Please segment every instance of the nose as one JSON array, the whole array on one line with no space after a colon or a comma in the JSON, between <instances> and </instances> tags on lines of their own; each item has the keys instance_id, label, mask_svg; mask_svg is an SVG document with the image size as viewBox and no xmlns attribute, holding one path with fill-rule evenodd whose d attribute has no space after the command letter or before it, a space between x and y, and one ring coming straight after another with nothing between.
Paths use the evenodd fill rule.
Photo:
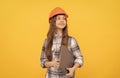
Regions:
<instances>
[{"instance_id":1,"label":"nose","mask_svg":"<svg viewBox=\"0 0 120 78\"><path fill-rule=\"evenodd\" d=\"M62 20L61 18L60 22L64 22L63 18Z\"/></svg>"}]
</instances>

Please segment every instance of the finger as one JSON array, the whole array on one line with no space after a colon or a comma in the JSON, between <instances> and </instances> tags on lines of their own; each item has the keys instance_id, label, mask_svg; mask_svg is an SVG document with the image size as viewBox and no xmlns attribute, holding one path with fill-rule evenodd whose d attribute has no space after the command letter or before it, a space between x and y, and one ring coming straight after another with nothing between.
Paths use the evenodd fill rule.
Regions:
<instances>
[{"instance_id":1,"label":"finger","mask_svg":"<svg viewBox=\"0 0 120 78\"><path fill-rule=\"evenodd\" d=\"M58 62L60 62L60 59L57 59Z\"/></svg>"},{"instance_id":2,"label":"finger","mask_svg":"<svg viewBox=\"0 0 120 78\"><path fill-rule=\"evenodd\" d=\"M68 74L66 74L67 77L71 77L69 72Z\"/></svg>"},{"instance_id":3,"label":"finger","mask_svg":"<svg viewBox=\"0 0 120 78\"><path fill-rule=\"evenodd\" d=\"M58 66L61 64L57 63L54 65Z\"/></svg>"},{"instance_id":4,"label":"finger","mask_svg":"<svg viewBox=\"0 0 120 78\"><path fill-rule=\"evenodd\" d=\"M72 77L72 75L70 74L65 75L68 77Z\"/></svg>"},{"instance_id":5,"label":"finger","mask_svg":"<svg viewBox=\"0 0 120 78\"><path fill-rule=\"evenodd\" d=\"M55 60L55 61L59 62L60 61L57 57Z\"/></svg>"},{"instance_id":6,"label":"finger","mask_svg":"<svg viewBox=\"0 0 120 78\"><path fill-rule=\"evenodd\" d=\"M55 65L55 67L59 65L55 64L54 67Z\"/></svg>"},{"instance_id":7,"label":"finger","mask_svg":"<svg viewBox=\"0 0 120 78\"><path fill-rule=\"evenodd\" d=\"M69 68L65 68L68 70L69 70Z\"/></svg>"},{"instance_id":8,"label":"finger","mask_svg":"<svg viewBox=\"0 0 120 78\"><path fill-rule=\"evenodd\" d=\"M58 61L55 62L58 64L60 64L60 62Z\"/></svg>"},{"instance_id":9,"label":"finger","mask_svg":"<svg viewBox=\"0 0 120 78\"><path fill-rule=\"evenodd\" d=\"M60 66L60 64L57 64L57 66Z\"/></svg>"},{"instance_id":10,"label":"finger","mask_svg":"<svg viewBox=\"0 0 120 78\"><path fill-rule=\"evenodd\" d=\"M55 68L59 68L59 65L57 64L56 63Z\"/></svg>"},{"instance_id":11,"label":"finger","mask_svg":"<svg viewBox=\"0 0 120 78\"><path fill-rule=\"evenodd\" d=\"M65 75L68 76L69 76L69 72L68 74Z\"/></svg>"}]
</instances>

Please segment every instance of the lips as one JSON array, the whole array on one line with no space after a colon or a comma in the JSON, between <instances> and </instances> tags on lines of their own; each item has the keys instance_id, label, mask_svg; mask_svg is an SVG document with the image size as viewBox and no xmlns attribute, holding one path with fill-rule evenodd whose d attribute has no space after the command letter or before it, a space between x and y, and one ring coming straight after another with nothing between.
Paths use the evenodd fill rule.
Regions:
<instances>
[{"instance_id":1,"label":"lips","mask_svg":"<svg viewBox=\"0 0 120 78\"><path fill-rule=\"evenodd\" d=\"M59 23L59 25L66 25L63 23Z\"/></svg>"}]
</instances>

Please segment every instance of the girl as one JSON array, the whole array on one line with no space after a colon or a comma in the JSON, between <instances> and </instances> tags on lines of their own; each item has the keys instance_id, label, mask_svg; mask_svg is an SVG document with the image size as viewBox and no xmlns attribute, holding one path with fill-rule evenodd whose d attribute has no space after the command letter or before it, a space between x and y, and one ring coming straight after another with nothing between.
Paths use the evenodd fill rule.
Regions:
<instances>
[{"instance_id":1,"label":"girl","mask_svg":"<svg viewBox=\"0 0 120 78\"><path fill-rule=\"evenodd\" d=\"M49 30L47 34L47 38L46 38L42 47L42 51L40 60L41 64L41 65L43 68L47 68L46 78L74 78L74 73L75 69L82 66L83 64L83 57L79 47L75 38L71 36L68 35L68 31L67 20L68 16L65 11L61 8L59 7L55 7L57 8L54 8L51 12L49 16L49 22L50 26ZM67 46L69 50L71 50L72 53L75 57L74 63L73 67L69 68L65 68L70 72L66 74L58 69L60 62L59 64L60 59L59 54L60 56L60 46L63 45ZM69 43L70 41L70 45Z\"/></svg>"}]
</instances>

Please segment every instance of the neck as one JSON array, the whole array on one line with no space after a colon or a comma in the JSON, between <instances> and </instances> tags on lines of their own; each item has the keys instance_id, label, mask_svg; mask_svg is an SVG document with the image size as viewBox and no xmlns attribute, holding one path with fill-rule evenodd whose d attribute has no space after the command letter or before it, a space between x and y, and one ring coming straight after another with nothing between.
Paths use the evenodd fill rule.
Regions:
<instances>
[{"instance_id":1,"label":"neck","mask_svg":"<svg viewBox=\"0 0 120 78\"><path fill-rule=\"evenodd\" d=\"M62 35L62 29L57 29L56 34L61 35Z\"/></svg>"}]
</instances>

